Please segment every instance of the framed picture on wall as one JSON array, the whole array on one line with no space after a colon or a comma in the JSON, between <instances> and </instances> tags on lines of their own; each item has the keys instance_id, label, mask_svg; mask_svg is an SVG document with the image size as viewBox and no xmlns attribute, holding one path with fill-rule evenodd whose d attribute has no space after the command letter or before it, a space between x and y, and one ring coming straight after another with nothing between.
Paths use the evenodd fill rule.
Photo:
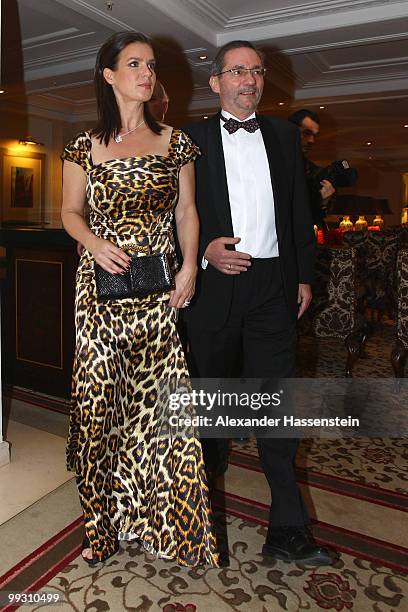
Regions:
<instances>
[{"instance_id":1,"label":"framed picture on wall","mask_svg":"<svg viewBox=\"0 0 408 612\"><path fill-rule=\"evenodd\" d=\"M43 212L44 190L45 185L44 168L45 155L31 152L23 153L14 153L2 152L1 159L2 197L1 216L3 221L30 222L41 223L43 219Z\"/></svg>"}]
</instances>

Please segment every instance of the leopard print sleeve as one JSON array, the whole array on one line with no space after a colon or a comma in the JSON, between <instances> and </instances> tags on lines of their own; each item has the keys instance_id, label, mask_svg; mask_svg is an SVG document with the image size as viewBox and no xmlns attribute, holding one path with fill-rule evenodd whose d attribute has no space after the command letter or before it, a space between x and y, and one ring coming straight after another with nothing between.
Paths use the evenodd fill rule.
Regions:
<instances>
[{"instance_id":1,"label":"leopard print sleeve","mask_svg":"<svg viewBox=\"0 0 408 612\"><path fill-rule=\"evenodd\" d=\"M87 132L81 132L71 141L65 147L61 155L61 159L76 163L82 167L85 172L89 172L91 165L90 153L91 145L91 141Z\"/></svg>"},{"instance_id":2,"label":"leopard print sleeve","mask_svg":"<svg viewBox=\"0 0 408 612\"><path fill-rule=\"evenodd\" d=\"M199 148L185 132L179 130L178 132L179 134L177 140L177 160L180 167L188 163L196 160L201 154L201 152Z\"/></svg>"}]
</instances>

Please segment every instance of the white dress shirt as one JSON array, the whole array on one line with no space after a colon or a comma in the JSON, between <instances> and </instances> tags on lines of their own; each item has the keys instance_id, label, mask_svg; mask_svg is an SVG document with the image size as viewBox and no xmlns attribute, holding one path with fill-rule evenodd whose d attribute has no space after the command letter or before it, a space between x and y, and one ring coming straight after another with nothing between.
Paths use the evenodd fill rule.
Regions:
<instances>
[{"instance_id":1,"label":"white dress shirt","mask_svg":"<svg viewBox=\"0 0 408 612\"><path fill-rule=\"evenodd\" d=\"M260 128L251 134L242 127L232 134L222 127L225 122L220 119L220 125L224 155L230 206L234 236L242 239L236 246L236 250L250 254L253 258L270 258L279 256L275 219L274 197L272 188L269 164ZM222 116L239 120L228 112L221 110ZM247 120L255 117L254 112Z\"/></svg>"}]
</instances>

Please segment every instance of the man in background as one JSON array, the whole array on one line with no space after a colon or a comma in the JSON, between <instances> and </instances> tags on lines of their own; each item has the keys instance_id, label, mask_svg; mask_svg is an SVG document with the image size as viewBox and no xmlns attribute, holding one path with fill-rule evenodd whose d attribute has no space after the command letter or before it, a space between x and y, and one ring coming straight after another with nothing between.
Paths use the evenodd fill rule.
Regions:
<instances>
[{"instance_id":1,"label":"man in background","mask_svg":"<svg viewBox=\"0 0 408 612\"><path fill-rule=\"evenodd\" d=\"M151 98L148 102L148 107L150 111L154 117L158 122L163 122L168 109L169 103L169 98L167 93L164 87L161 82L157 79Z\"/></svg>"},{"instance_id":2,"label":"man in background","mask_svg":"<svg viewBox=\"0 0 408 612\"><path fill-rule=\"evenodd\" d=\"M335 192L335 188L329 180L322 180L318 186L314 180L314 175L319 168L308 157L309 154L319 134L320 128L320 120L318 114L308 109L301 109L289 115L288 120L299 127L306 176L308 185L312 214L314 223L320 227L324 224L324 219L327 213L329 201Z\"/></svg>"}]
</instances>

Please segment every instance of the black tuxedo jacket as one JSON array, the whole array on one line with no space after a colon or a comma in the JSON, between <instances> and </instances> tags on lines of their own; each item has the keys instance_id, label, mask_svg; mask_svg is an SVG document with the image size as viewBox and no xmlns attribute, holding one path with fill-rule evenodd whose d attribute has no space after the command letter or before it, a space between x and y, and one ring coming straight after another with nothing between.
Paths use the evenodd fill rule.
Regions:
<instances>
[{"instance_id":1,"label":"black tuxedo jacket","mask_svg":"<svg viewBox=\"0 0 408 612\"><path fill-rule=\"evenodd\" d=\"M291 314L296 318L298 309L297 303L298 283L311 283L314 265L315 240L307 190L298 127L290 123L257 114L269 162L275 206L275 217L283 284L288 307ZM206 270L201 269L201 260L207 246L213 239L223 236L233 237L233 233L220 124L220 112L209 119L184 126L184 130L200 148L202 154L195 163L196 173L196 200L200 223L200 237L196 294L190 306L184 312L187 323L203 329L218 330L225 324L230 309L234 276L223 274L209 264Z\"/></svg>"}]
</instances>

